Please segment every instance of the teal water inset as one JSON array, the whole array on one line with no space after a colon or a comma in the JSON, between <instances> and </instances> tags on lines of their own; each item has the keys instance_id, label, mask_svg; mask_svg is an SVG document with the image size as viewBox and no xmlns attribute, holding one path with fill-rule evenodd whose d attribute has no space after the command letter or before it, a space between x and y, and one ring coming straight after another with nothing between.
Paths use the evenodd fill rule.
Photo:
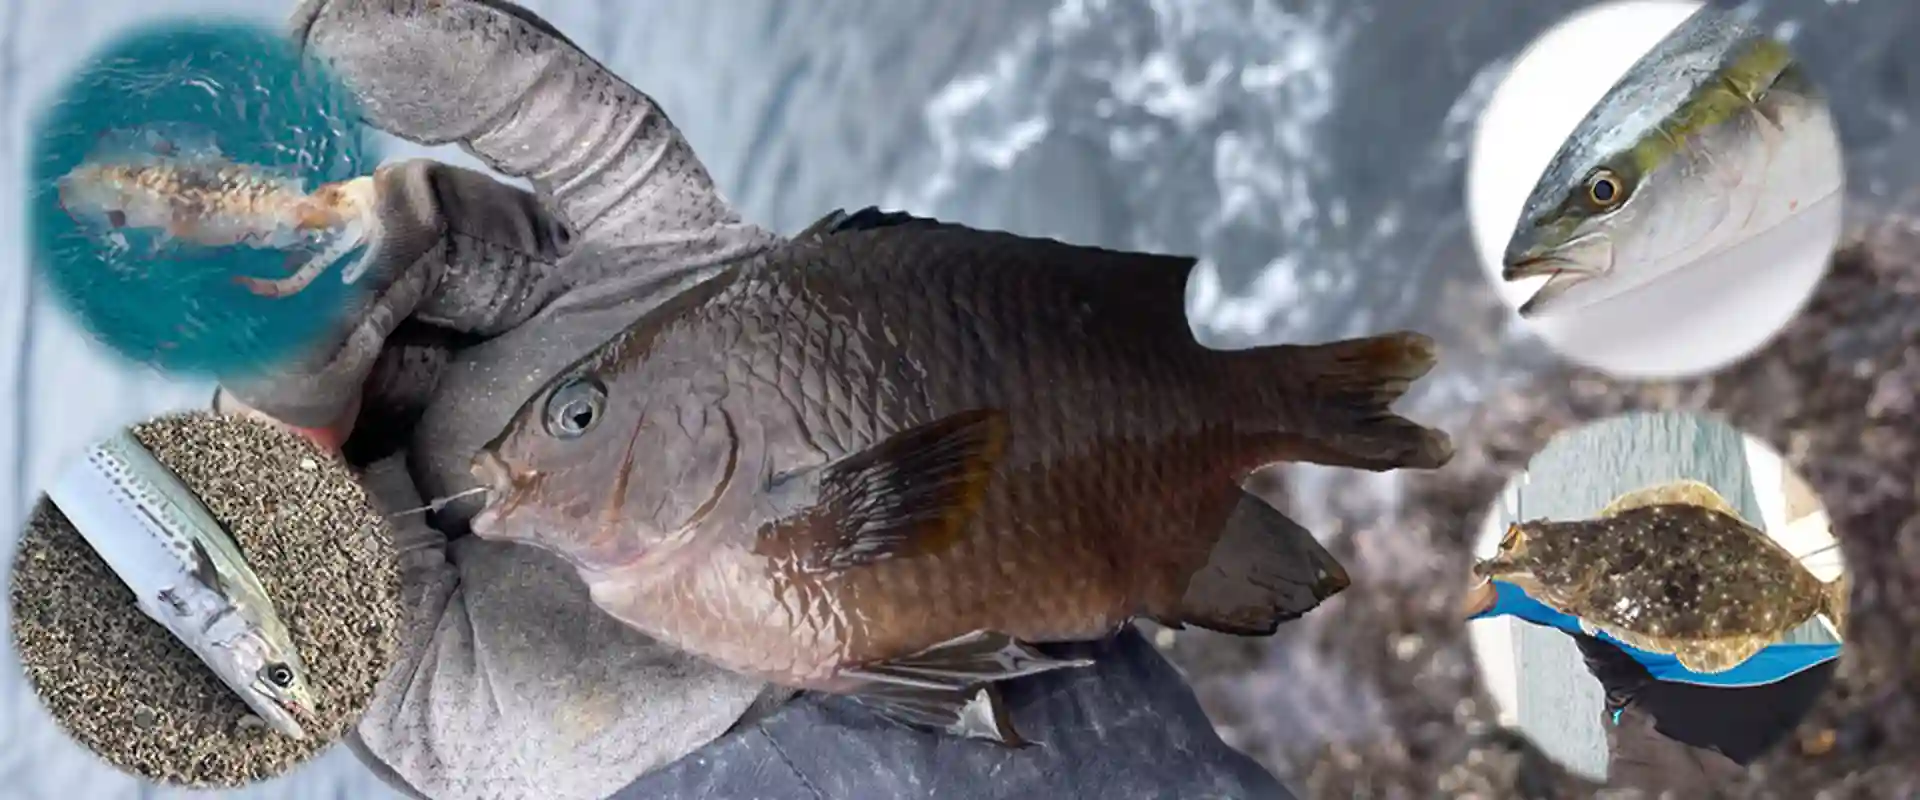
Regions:
<instances>
[{"instance_id":1,"label":"teal water inset","mask_svg":"<svg viewBox=\"0 0 1920 800\"><path fill-rule=\"evenodd\" d=\"M355 289L341 278L345 259L298 291L270 297L248 287L244 278L283 279L300 265L304 239L235 236L161 201L103 211L101 204L130 203L120 190L133 172L81 171L92 182L69 180L65 206L59 182L84 164L124 166L178 168L179 186L205 190L217 165L221 187L236 176L265 192L235 207L286 207L279 199L299 197L325 184L369 174L379 161L352 95L314 61L303 59L281 31L247 21L178 21L135 30L105 47L71 78L39 121L34 146L28 207L36 267L56 298L96 338L125 357L175 374L237 377L299 354L333 329Z\"/></svg>"}]
</instances>

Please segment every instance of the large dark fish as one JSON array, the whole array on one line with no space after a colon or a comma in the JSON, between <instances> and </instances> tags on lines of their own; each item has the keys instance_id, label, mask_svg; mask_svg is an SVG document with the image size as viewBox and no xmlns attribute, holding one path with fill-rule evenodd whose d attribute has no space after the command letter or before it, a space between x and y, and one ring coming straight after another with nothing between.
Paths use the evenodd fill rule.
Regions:
<instances>
[{"instance_id":1,"label":"large dark fish","mask_svg":"<svg viewBox=\"0 0 1920 800\"><path fill-rule=\"evenodd\" d=\"M729 669L791 686L853 695L897 719L1003 741L1017 741L996 702L992 682L1083 662L1053 660L1027 644L1104 638L1138 616L1241 634L1267 634L1346 585L1345 572L1300 528L1240 488L1252 469L1286 460L1377 470L1440 467L1452 454L1448 437L1390 413L1388 406L1434 364L1431 340L1407 333L1319 345L1214 351L1196 344L1184 312L1184 287L1193 259L1104 251L867 210L831 216L771 255L726 271L661 307L557 377L475 458L475 472L493 491L475 534L545 547L575 564L601 608L642 631Z\"/></svg>"},{"instance_id":2,"label":"large dark fish","mask_svg":"<svg viewBox=\"0 0 1920 800\"><path fill-rule=\"evenodd\" d=\"M1777 542L1747 522L1714 489L1696 481L1679 481L1625 493L1594 519L1569 521L1537 520L1511 525L1495 557L1476 564L1476 574L1513 583L1537 600L1639 649L1675 655L1682 665L1695 672L1714 673L1730 670L1816 615L1825 614L1837 629L1844 629L1847 585L1844 579L1823 583Z\"/></svg>"}]
</instances>

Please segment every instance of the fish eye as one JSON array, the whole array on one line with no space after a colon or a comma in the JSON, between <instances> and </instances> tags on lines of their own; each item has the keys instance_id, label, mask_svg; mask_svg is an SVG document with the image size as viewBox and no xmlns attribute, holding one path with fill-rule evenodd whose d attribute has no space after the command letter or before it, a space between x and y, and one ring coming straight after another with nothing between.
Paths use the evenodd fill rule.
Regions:
<instances>
[{"instance_id":1,"label":"fish eye","mask_svg":"<svg viewBox=\"0 0 1920 800\"><path fill-rule=\"evenodd\" d=\"M1594 171L1587 179L1585 185L1588 200L1598 208L1609 208L1620 202L1624 196L1624 186L1618 175L1609 170L1603 168Z\"/></svg>"},{"instance_id":2,"label":"fish eye","mask_svg":"<svg viewBox=\"0 0 1920 800\"><path fill-rule=\"evenodd\" d=\"M264 676L268 682L280 688L288 688L292 685L294 676L292 670L284 663L274 663L266 666L263 670Z\"/></svg>"},{"instance_id":3,"label":"fish eye","mask_svg":"<svg viewBox=\"0 0 1920 800\"><path fill-rule=\"evenodd\" d=\"M603 386L597 380L582 377L570 380L559 387L550 395L546 407L546 427L549 434L561 439L571 439L584 434L598 421L604 408L606 394Z\"/></svg>"}]
</instances>

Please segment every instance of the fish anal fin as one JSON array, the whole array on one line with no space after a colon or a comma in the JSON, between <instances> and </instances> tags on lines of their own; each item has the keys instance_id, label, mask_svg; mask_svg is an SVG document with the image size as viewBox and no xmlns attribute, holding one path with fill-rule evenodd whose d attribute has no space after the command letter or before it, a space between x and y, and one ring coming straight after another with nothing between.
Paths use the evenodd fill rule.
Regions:
<instances>
[{"instance_id":1,"label":"fish anal fin","mask_svg":"<svg viewBox=\"0 0 1920 800\"><path fill-rule=\"evenodd\" d=\"M1593 621L1583 617L1580 620L1583 628L1590 628L1594 631L1601 632L1629 646L1645 651L1658 653L1677 654L1680 643L1665 638L1641 634L1612 625Z\"/></svg>"},{"instance_id":2,"label":"fish anal fin","mask_svg":"<svg viewBox=\"0 0 1920 800\"><path fill-rule=\"evenodd\" d=\"M1761 636L1745 636L1697 640L1686 640L1642 634L1622 629L1614 625L1595 623L1583 620L1607 635L1634 648L1650 652L1672 654L1681 665L1691 671L1704 674L1721 673L1736 667L1766 647L1771 641Z\"/></svg>"},{"instance_id":3,"label":"fish anal fin","mask_svg":"<svg viewBox=\"0 0 1920 800\"><path fill-rule=\"evenodd\" d=\"M1683 667L1695 672L1710 674L1725 672L1746 661L1768 644L1759 637L1743 637L1735 639L1721 639L1678 644L1673 651L1676 658Z\"/></svg>"},{"instance_id":4,"label":"fish anal fin","mask_svg":"<svg viewBox=\"0 0 1920 800\"><path fill-rule=\"evenodd\" d=\"M1283 623L1301 616L1352 584L1347 571L1307 530L1257 496L1235 486L1231 507L1205 566L1193 575L1180 602L1179 621L1212 630L1239 635L1270 635Z\"/></svg>"},{"instance_id":5,"label":"fish anal fin","mask_svg":"<svg viewBox=\"0 0 1920 800\"><path fill-rule=\"evenodd\" d=\"M977 631L932 646L911 655L841 670L839 677L857 682L846 694L898 723L1017 747L1024 743L1013 727L996 687L998 682L1063 668L1091 666L1091 660L1054 658L1013 637L990 631Z\"/></svg>"},{"instance_id":6,"label":"fish anal fin","mask_svg":"<svg viewBox=\"0 0 1920 800\"><path fill-rule=\"evenodd\" d=\"M1639 489L1622 494L1600 512L1600 517L1611 517L1626 511L1649 506L1682 504L1702 507L1740 519L1738 512L1711 486L1696 480L1676 480Z\"/></svg>"},{"instance_id":7,"label":"fish anal fin","mask_svg":"<svg viewBox=\"0 0 1920 800\"><path fill-rule=\"evenodd\" d=\"M817 468L780 476L768 492L787 513L762 528L757 552L787 554L800 569L815 571L844 569L894 557L941 552L959 540L984 498L992 474L1004 448L1008 422L1000 411L983 410L962 413L901 432L873 446Z\"/></svg>"}]
</instances>

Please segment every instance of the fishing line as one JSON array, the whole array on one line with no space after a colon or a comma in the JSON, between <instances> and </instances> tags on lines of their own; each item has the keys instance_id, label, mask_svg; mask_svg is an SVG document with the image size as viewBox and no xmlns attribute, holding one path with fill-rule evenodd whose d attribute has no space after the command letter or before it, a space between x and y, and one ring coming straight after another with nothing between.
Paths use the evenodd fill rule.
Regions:
<instances>
[{"instance_id":1,"label":"fishing line","mask_svg":"<svg viewBox=\"0 0 1920 800\"><path fill-rule=\"evenodd\" d=\"M491 487L481 486L433 500L426 505L389 514L387 518L392 519L423 512L437 512L445 508L445 506L458 499L475 494L489 492Z\"/></svg>"}]
</instances>

